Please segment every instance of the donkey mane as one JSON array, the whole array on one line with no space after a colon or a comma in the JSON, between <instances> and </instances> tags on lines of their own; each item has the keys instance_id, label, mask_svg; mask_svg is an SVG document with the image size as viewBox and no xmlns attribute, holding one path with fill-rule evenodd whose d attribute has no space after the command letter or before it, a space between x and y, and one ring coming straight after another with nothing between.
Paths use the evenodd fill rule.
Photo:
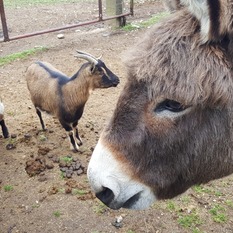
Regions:
<instances>
[{"instance_id":1,"label":"donkey mane","mask_svg":"<svg viewBox=\"0 0 233 233\"><path fill-rule=\"evenodd\" d=\"M172 96L185 104L196 104L203 103L207 101L210 106L215 106L216 104L227 105L229 101L233 99L232 84L233 86L232 73L229 71L232 65L227 59L226 48L229 42L226 37L220 44L212 42L208 44L203 45L199 32L200 28L198 21L186 10L182 10L168 20L157 25L155 27L138 46L134 46L133 50L129 52L126 62L128 70L128 77L133 77L140 81L145 81L150 83L148 91L152 100L156 95L161 95L166 92L166 96ZM173 35L171 38L171 29Z\"/></svg>"}]
</instances>

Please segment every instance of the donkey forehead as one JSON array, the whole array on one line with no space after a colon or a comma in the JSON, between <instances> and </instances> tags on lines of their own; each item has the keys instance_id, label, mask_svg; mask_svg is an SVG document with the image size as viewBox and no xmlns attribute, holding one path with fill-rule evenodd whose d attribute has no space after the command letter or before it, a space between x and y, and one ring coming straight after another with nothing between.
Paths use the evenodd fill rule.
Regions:
<instances>
[{"instance_id":1,"label":"donkey forehead","mask_svg":"<svg viewBox=\"0 0 233 233\"><path fill-rule=\"evenodd\" d=\"M230 99L230 90L233 87L230 69L224 49L221 45L201 44L199 39L199 34L195 34L197 26L194 19L190 16L186 16L187 26L185 28L179 28L181 24L171 20L166 24L156 26L143 41L140 45L135 48L129 53L129 57L126 63L128 70L128 76L131 82L139 81L143 81L147 83L149 96L152 98L157 95L164 94L182 101L184 104L197 103L203 102L208 100L214 103L221 101L225 103Z\"/></svg>"}]
</instances>

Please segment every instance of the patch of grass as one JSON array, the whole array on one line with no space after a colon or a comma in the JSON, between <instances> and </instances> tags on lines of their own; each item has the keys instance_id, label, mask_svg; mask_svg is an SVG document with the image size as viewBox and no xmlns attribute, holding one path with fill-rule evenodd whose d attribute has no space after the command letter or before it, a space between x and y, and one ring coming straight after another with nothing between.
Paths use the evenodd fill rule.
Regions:
<instances>
[{"instance_id":1,"label":"patch of grass","mask_svg":"<svg viewBox=\"0 0 233 233\"><path fill-rule=\"evenodd\" d=\"M73 159L72 158L68 156L63 156L65 157L61 157L60 160L67 162L72 162Z\"/></svg>"},{"instance_id":2,"label":"patch of grass","mask_svg":"<svg viewBox=\"0 0 233 233\"><path fill-rule=\"evenodd\" d=\"M42 143L42 141L46 141L47 139L47 138L44 134L40 134L39 137L39 139Z\"/></svg>"},{"instance_id":3,"label":"patch of grass","mask_svg":"<svg viewBox=\"0 0 233 233\"><path fill-rule=\"evenodd\" d=\"M192 233L202 233L202 232L199 228L195 227L197 228L192 229Z\"/></svg>"},{"instance_id":4,"label":"patch of grass","mask_svg":"<svg viewBox=\"0 0 233 233\"><path fill-rule=\"evenodd\" d=\"M125 31L131 31L141 28L139 24L134 24L128 23L130 24L126 24L122 29Z\"/></svg>"},{"instance_id":5,"label":"patch of grass","mask_svg":"<svg viewBox=\"0 0 233 233\"><path fill-rule=\"evenodd\" d=\"M16 114L17 113L13 111L9 111L5 113L10 116L15 116ZM1 59L1 58L0 57L0 59Z\"/></svg>"},{"instance_id":6,"label":"patch of grass","mask_svg":"<svg viewBox=\"0 0 233 233\"><path fill-rule=\"evenodd\" d=\"M60 217L61 216L61 212L59 210L54 212L53 211L53 215L56 217Z\"/></svg>"},{"instance_id":7,"label":"patch of grass","mask_svg":"<svg viewBox=\"0 0 233 233\"><path fill-rule=\"evenodd\" d=\"M129 31L136 30L136 29L149 27L157 23L167 16L168 15L170 14L167 12L161 12L153 16L149 19L148 20L137 23L133 23L127 24L122 28L124 31Z\"/></svg>"},{"instance_id":8,"label":"patch of grass","mask_svg":"<svg viewBox=\"0 0 233 233\"><path fill-rule=\"evenodd\" d=\"M175 203L173 201L169 200L168 202L167 200L167 209L171 211L175 211L176 209Z\"/></svg>"},{"instance_id":9,"label":"patch of grass","mask_svg":"<svg viewBox=\"0 0 233 233\"><path fill-rule=\"evenodd\" d=\"M17 141L17 140L18 139L14 138L9 137L6 142L7 144L11 144L16 145Z\"/></svg>"},{"instance_id":10,"label":"patch of grass","mask_svg":"<svg viewBox=\"0 0 233 233\"><path fill-rule=\"evenodd\" d=\"M218 197L223 196L223 193L221 191L213 189L214 188L206 188L205 186L199 185L194 185L192 189L196 192L200 194L204 193L216 195L214 196Z\"/></svg>"},{"instance_id":11,"label":"patch of grass","mask_svg":"<svg viewBox=\"0 0 233 233\"><path fill-rule=\"evenodd\" d=\"M212 190L211 190L200 185L195 185L193 188L194 191L200 194L203 193L208 193L208 194L212 193Z\"/></svg>"},{"instance_id":12,"label":"patch of grass","mask_svg":"<svg viewBox=\"0 0 233 233\"><path fill-rule=\"evenodd\" d=\"M223 196L223 193L219 191L214 191L214 195L218 197Z\"/></svg>"},{"instance_id":13,"label":"patch of grass","mask_svg":"<svg viewBox=\"0 0 233 233\"><path fill-rule=\"evenodd\" d=\"M88 193L88 191L79 189L73 189L72 194L76 195L80 195L80 196L84 195Z\"/></svg>"},{"instance_id":14,"label":"patch of grass","mask_svg":"<svg viewBox=\"0 0 233 233\"><path fill-rule=\"evenodd\" d=\"M60 175L61 179L64 179L66 177L65 172L61 171Z\"/></svg>"},{"instance_id":15,"label":"patch of grass","mask_svg":"<svg viewBox=\"0 0 233 233\"><path fill-rule=\"evenodd\" d=\"M99 203L92 208L94 208L94 212L98 214L102 214L106 212L108 208L108 207L101 202L97 202Z\"/></svg>"},{"instance_id":16,"label":"patch of grass","mask_svg":"<svg viewBox=\"0 0 233 233\"><path fill-rule=\"evenodd\" d=\"M45 51L48 49L44 47L38 47L36 48L32 48L34 49L27 50L17 53L12 54L2 57L0 57L0 67L15 61L17 60L26 59L26 58L39 52Z\"/></svg>"},{"instance_id":17,"label":"patch of grass","mask_svg":"<svg viewBox=\"0 0 233 233\"><path fill-rule=\"evenodd\" d=\"M153 16L148 20L142 22L141 25L144 27L148 27L153 25L157 23L170 14L167 12L161 12Z\"/></svg>"},{"instance_id":18,"label":"patch of grass","mask_svg":"<svg viewBox=\"0 0 233 233\"><path fill-rule=\"evenodd\" d=\"M32 208L39 208L41 206L38 204L34 204L33 203Z\"/></svg>"},{"instance_id":19,"label":"patch of grass","mask_svg":"<svg viewBox=\"0 0 233 233\"><path fill-rule=\"evenodd\" d=\"M214 221L218 223L225 223L227 220L227 218L224 212L225 212L225 208L218 204L217 204L212 208L211 208L209 212L210 212Z\"/></svg>"},{"instance_id":20,"label":"patch of grass","mask_svg":"<svg viewBox=\"0 0 233 233\"><path fill-rule=\"evenodd\" d=\"M194 212L189 214L183 215L185 214L180 215L178 219L178 222L182 227L187 228L196 229L197 226L202 224L202 222L199 216L196 212Z\"/></svg>"},{"instance_id":21,"label":"patch of grass","mask_svg":"<svg viewBox=\"0 0 233 233\"><path fill-rule=\"evenodd\" d=\"M6 192L12 191L13 190L13 186L9 185L6 185L3 187Z\"/></svg>"},{"instance_id":22,"label":"patch of grass","mask_svg":"<svg viewBox=\"0 0 233 233\"><path fill-rule=\"evenodd\" d=\"M64 188L60 188L59 191L59 193L65 194L65 189ZM64 171L63 173L65 174ZM64 176L64 175L63 174L63 176Z\"/></svg>"},{"instance_id":23,"label":"patch of grass","mask_svg":"<svg viewBox=\"0 0 233 233\"><path fill-rule=\"evenodd\" d=\"M226 205L232 208L233 208L233 201L231 200L226 200L225 203Z\"/></svg>"},{"instance_id":24,"label":"patch of grass","mask_svg":"<svg viewBox=\"0 0 233 233\"><path fill-rule=\"evenodd\" d=\"M185 196L185 195L180 198L180 199L182 203L187 204L191 202L189 201L191 201L189 196Z\"/></svg>"}]
</instances>

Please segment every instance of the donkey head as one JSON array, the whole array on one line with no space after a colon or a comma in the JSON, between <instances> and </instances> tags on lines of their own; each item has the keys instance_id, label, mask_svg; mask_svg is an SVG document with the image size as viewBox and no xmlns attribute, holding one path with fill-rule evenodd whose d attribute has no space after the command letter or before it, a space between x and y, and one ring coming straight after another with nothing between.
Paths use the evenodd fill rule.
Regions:
<instances>
[{"instance_id":1,"label":"donkey head","mask_svg":"<svg viewBox=\"0 0 233 233\"><path fill-rule=\"evenodd\" d=\"M89 181L97 197L112 209L125 208L140 209L147 208L154 200L171 198L185 191L193 185L202 183L231 174L233 170L233 82L231 58L228 50L230 41L229 35L222 36L219 41L214 38L203 44L203 36L200 30L200 21L195 17L184 7L181 11L174 14L170 18L153 28L137 47L133 49L126 64L128 68L128 80L118 101L116 108L110 121L103 131L89 163L88 172Z\"/></svg>"}]
</instances>

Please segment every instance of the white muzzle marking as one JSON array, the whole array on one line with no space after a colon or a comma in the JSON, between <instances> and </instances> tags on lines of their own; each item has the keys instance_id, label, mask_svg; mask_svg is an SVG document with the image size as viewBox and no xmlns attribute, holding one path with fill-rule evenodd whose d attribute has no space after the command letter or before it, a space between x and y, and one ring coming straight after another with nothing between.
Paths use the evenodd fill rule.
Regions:
<instances>
[{"instance_id":1,"label":"white muzzle marking","mask_svg":"<svg viewBox=\"0 0 233 233\"><path fill-rule=\"evenodd\" d=\"M122 208L139 209L143 209L147 208L156 200L155 196L150 188L142 183L132 179L123 169L124 166L117 161L109 150L101 144L101 141L99 141L93 153L89 164L87 173L90 184L95 194L101 193L106 187L113 192L114 196L110 203L106 204L111 208L116 209Z\"/></svg>"}]
</instances>

